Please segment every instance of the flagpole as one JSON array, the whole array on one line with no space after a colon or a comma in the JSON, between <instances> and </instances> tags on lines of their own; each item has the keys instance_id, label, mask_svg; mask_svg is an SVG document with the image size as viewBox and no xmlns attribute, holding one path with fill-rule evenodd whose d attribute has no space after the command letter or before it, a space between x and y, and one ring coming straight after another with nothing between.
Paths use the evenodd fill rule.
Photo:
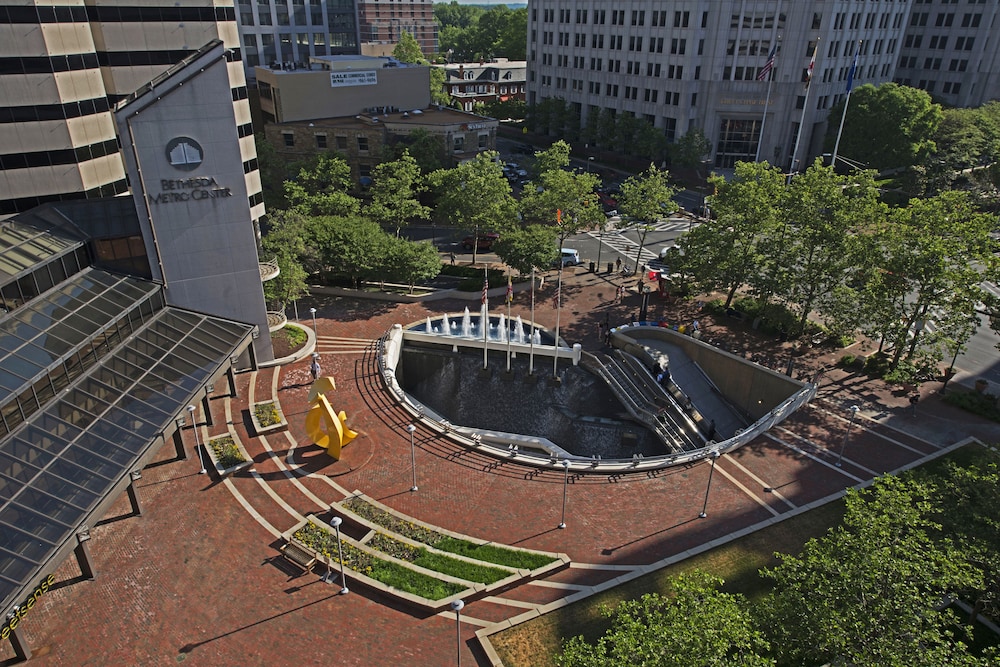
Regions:
<instances>
[{"instance_id":1,"label":"flagpole","mask_svg":"<svg viewBox=\"0 0 1000 667\"><path fill-rule=\"evenodd\" d=\"M558 377L557 372L557 366L559 343L560 317L561 305L561 286L563 269L561 257L557 280L556 303L556 321L554 347L553 362L553 377Z\"/></svg>"},{"instance_id":2,"label":"flagpole","mask_svg":"<svg viewBox=\"0 0 1000 667\"><path fill-rule=\"evenodd\" d=\"M510 320L511 316L512 288L510 270L509 265L507 268L508 276L508 283L506 295L507 309L507 316L506 329L504 333L507 344L507 369L508 374L511 370L511 341L510 328L511 324Z\"/></svg>"},{"instance_id":3,"label":"flagpole","mask_svg":"<svg viewBox=\"0 0 1000 667\"><path fill-rule=\"evenodd\" d=\"M764 137L764 132L771 93L773 81L772 72L768 72L768 86L765 105L763 114L758 143L757 151L755 157L755 162L759 162L761 148Z\"/></svg>"},{"instance_id":4,"label":"flagpole","mask_svg":"<svg viewBox=\"0 0 1000 667\"><path fill-rule=\"evenodd\" d=\"M804 102L792 158L792 163L789 170L788 182L791 181L792 174L796 172L797 157L805 121L806 113L808 109L808 103L816 57L818 52L819 39L817 39L810 65L808 76Z\"/></svg>"},{"instance_id":5,"label":"flagpole","mask_svg":"<svg viewBox=\"0 0 1000 667\"><path fill-rule=\"evenodd\" d=\"M529 338L529 375L533 374L534 339L535 335L535 268L533 265L531 276L531 332Z\"/></svg>"},{"instance_id":6,"label":"flagpole","mask_svg":"<svg viewBox=\"0 0 1000 667\"><path fill-rule=\"evenodd\" d=\"M488 368L488 340L489 326L488 303L488 268L484 268L484 277L483 300L481 315L481 326L483 331L484 351L484 369Z\"/></svg>"},{"instance_id":7,"label":"flagpole","mask_svg":"<svg viewBox=\"0 0 1000 667\"><path fill-rule=\"evenodd\" d=\"M848 75L847 90L847 94L838 131L836 138L831 160L831 165L836 171L836 161L840 143L853 86L853 80L856 73L861 47L863 40L859 40L858 43L854 61Z\"/></svg>"}]
</instances>

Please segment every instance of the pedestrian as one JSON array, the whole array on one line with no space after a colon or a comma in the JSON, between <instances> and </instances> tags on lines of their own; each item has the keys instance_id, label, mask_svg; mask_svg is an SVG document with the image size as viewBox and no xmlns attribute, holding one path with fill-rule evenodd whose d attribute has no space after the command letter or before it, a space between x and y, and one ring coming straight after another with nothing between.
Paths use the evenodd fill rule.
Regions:
<instances>
[{"instance_id":1,"label":"pedestrian","mask_svg":"<svg viewBox=\"0 0 1000 667\"><path fill-rule=\"evenodd\" d=\"M911 406L912 412L912 416L916 416L916 407L919 400L919 394L914 394L909 397L909 402Z\"/></svg>"},{"instance_id":2,"label":"pedestrian","mask_svg":"<svg viewBox=\"0 0 1000 667\"><path fill-rule=\"evenodd\" d=\"M603 321L601 321L598 326L599 328L599 339L603 340L605 336L605 326Z\"/></svg>"},{"instance_id":3,"label":"pedestrian","mask_svg":"<svg viewBox=\"0 0 1000 667\"><path fill-rule=\"evenodd\" d=\"M456 264L456 256L453 250L449 254L450 258L450 262L452 266Z\"/></svg>"},{"instance_id":4,"label":"pedestrian","mask_svg":"<svg viewBox=\"0 0 1000 667\"><path fill-rule=\"evenodd\" d=\"M609 324L605 329L605 337L604 342L605 346L610 347L611 345L611 340L612 330Z\"/></svg>"},{"instance_id":5,"label":"pedestrian","mask_svg":"<svg viewBox=\"0 0 1000 667\"><path fill-rule=\"evenodd\" d=\"M317 380L321 373L321 367L319 361L319 355L314 353L312 358L312 362L310 366L310 371L313 381Z\"/></svg>"},{"instance_id":6,"label":"pedestrian","mask_svg":"<svg viewBox=\"0 0 1000 667\"><path fill-rule=\"evenodd\" d=\"M622 261L620 257L616 259L616 268L619 273L621 272L622 265Z\"/></svg>"}]
</instances>

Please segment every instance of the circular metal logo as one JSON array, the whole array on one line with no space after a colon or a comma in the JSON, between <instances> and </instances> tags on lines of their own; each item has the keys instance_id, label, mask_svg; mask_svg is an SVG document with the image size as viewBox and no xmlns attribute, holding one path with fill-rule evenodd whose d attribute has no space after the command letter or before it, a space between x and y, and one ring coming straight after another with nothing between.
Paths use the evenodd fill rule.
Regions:
<instances>
[{"instance_id":1,"label":"circular metal logo","mask_svg":"<svg viewBox=\"0 0 1000 667\"><path fill-rule=\"evenodd\" d=\"M165 149L167 160L171 166L184 171L192 171L202 164L203 158L203 150L200 144L190 137L178 137L171 140L167 145Z\"/></svg>"}]
</instances>

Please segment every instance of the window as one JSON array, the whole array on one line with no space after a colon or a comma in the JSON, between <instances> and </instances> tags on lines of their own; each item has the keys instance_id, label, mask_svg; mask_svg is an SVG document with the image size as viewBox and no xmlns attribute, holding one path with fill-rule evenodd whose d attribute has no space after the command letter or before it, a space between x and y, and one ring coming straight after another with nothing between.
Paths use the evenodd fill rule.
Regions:
<instances>
[{"instance_id":1,"label":"window","mask_svg":"<svg viewBox=\"0 0 1000 667\"><path fill-rule=\"evenodd\" d=\"M943 92L946 94L952 94L956 95L960 93L961 84L957 82L945 82L943 86Z\"/></svg>"},{"instance_id":2,"label":"window","mask_svg":"<svg viewBox=\"0 0 1000 667\"><path fill-rule=\"evenodd\" d=\"M361 135L357 135L357 143L358 151L362 153L367 153L369 150L369 146L368 137Z\"/></svg>"},{"instance_id":3,"label":"window","mask_svg":"<svg viewBox=\"0 0 1000 667\"><path fill-rule=\"evenodd\" d=\"M966 28L971 27L976 28L980 26L981 20L981 14L964 14L962 21L961 26Z\"/></svg>"},{"instance_id":4,"label":"window","mask_svg":"<svg viewBox=\"0 0 1000 667\"><path fill-rule=\"evenodd\" d=\"M294 134L290 133L283 133L284 146L289 148L295 146L295 141Z\"/></svg>"},{"instance_id":5,"label":"window","mask_svg":"<svg viewBox=\"0 0 1000 667\"><path fill-rule=\"evenodd\" d=\"M932 36L930 40L929 47L931 49L945 49L948 41L948 36Z\"/></svg>"},{"instance_id":6,"label":"window","mask_svg":"<svg viewBox=\"0 0 1000 667\"><path fill-rule=\"evenodd\" d=\"M936 17L935 25L938 27L950 27L953 23L954 17L954 13L939 13Z\"/></svg>"},{"instance_id":7,"label":"window","mask_svg":"<svg viewBox=\"0 0 1000 667\"><path fill-rule=\"evenodd\" d=\"M686 50L686 40L675 38L671 40L671 54L676 55L684 55Z\"/></svg>"},{"instance_id":8,"label":"window","mask_svg":"<svg viewBox=\"0 0 1000 667\"><path fill-rule=\"evenodd\" d=\"M465 138L463 134L458 136L454 136L453 141L453 152L458 153L464 152L464 148Z\"/></svg>"},{"instance_id":9,"label":"window","mask_svg":"<svg viewBox=\"0 0 1000 667\"><path fill-rule=\"evenodd\" d=\"M478 136L478 147L480 151L485 150L488 148L489 133L480 133Z\"/></svg>"},{"instance_id":10,"label":"window","mask_svg":"<svg viewBox=\"0 0 1000 667\"><path fill-rule=\"evenodd\" d=\"M315 137L316 149L327 149L327 135L323 134L316 134Z\"/></svg>"},{"instance_id":11,"label":"window","mask_svg":"<svg viewBox=\"0 0 1000 667\"><path fill-rule=\"evenodd\" d=\"M690 12L686 11L675 11L674 16L674 28L685 28L689 27Z\"/></svg>"},{"instance_id":12,"label":"window","mask_svg":"<svg viewBox=\"0 0 1000 667\"><path fill-rule=\"evenodd\" d=\"M926 26L929 13L922 13L916 12L911 15L910 26Z\"/></svg>"}]
</instances>

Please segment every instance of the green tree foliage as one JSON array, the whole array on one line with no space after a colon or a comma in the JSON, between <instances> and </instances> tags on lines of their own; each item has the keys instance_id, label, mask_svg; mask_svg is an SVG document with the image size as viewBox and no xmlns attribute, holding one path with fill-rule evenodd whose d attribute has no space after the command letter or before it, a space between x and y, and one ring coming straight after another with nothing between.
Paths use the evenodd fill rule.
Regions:
<instances>
[{"instance_id":1,"label":"green tree foliage","mask_svg":"<svg viewBox=\"0 0 1000 667\"><path fill-rule=\"evenodd\" d=\"M276 261L280 271L277 277L264 283L264 292L266 300L270 303L275 304L278 310L283 310L289 301L294 301L308 293L306 266L315 266L318 259L314 252L307 248L305 240L307 220L297 213L276 209L269 212L267 233L262 236L262 259Z\"/></svg>"},{"instance_id":2,"label":"green tree foliage","mask_svg":"<svg viewBox=\"0 0 1000 667\"><path fill-rule=\"evenodd\" d=\"M493 232L502 233L516 225L517 205L512 195L510 186L498 161L499 155L494 151L486 151L453 169L437 171L427 177L437 196L436 218L442 223L465 229L472 229L476 238L482 233ZM477 249L474 243L473 262L476 261Z\"/></svg>"},{"instance_id":3,"label":"green tree foliage","mask_svg":"<svg viewBox=\"0 0 1000 667\"><path fill-rule=\"evenodd\" d=\"M702 130L694 127L678 139L676 143L670 147L671 162L680 166L692 168L700 166L701 162L711 151L712 147L710 142Z\"/></svg>"},{"instance_id":4,"label":"green tree foliage","mask_svg":"<svg viewBox=\"0 0 1000 667\"><path fill-rule=\"evenodd\" d=\"M525 60L527 35L527 8L520 8L512 10L505 5L498 5L488 8L452 3L435 3L433 11L439 25L439 44L442 52L451 51L449 62L467 62L502 57L512 60Z\"/></svg>"},{"instance_id":5,"label":"green tree foliage","mask_svg":"<svg viewBox=\"0 0 1000 667\"><path fill-rule=\"evenodd\" d=\"M443 106L447 106L451 104L451 99L445 87L446 79L446 74L445 70L439 67L430 67L430 95L432 104L438 104Z\"/></svg>"},{"instance_id":6,"label":"green tree foliage","mask_svg":"<svg viewBox=\"0 0 1000 667\"><path fill-rule=\"evenodd\" d=\"M677 209L677 204L672 199L677 191L669 182L669 172L658 169L655 165L651 165L643 174L630 177L622 184L620 194L617 201L624 225L636 229L640 234L640 240L636 254L635 269L638 270L641 253L647 233L657 221L668 216Z\"/></svg>"},{"instance_id":7,"label":"green tree foliage","mask_svg":"<svg viewBox=\"0 0 1000 667\"><path fill-rule=\"evenodd\" d=\"M263 133L255 134L255 142L256 150L265 206L267 210L287 208L288 204L284 197L284 183L288 176L285 161L280 157L272 144L264 137Z\"/></svg>"},{"instance_id":8,"label":"green tree foliage","mask_svg":"<svg viewBox=\"0 0 1000 667\"><path fill-rule=\"evenodd\" d=\"M529 225L523 228L510 230L494 245L494 251L503 262L523 275L529 274L533 268L538 269L547 269L557 261L558 257L557 242L556 238L557 230L553 227L542 225Z\"/></svg>"},{"instance_id":9,"label":"green tree foliage","mask_svg":"<svg viewBox=\"0 0 1000 667\"><path fill-rule=\"evenodd\" d=\"M774 582L774 590L763 603L763 623L780 664L797 665L839 664L859 667L968 665L977 664L956 636L956 617L950 610L937 610L945 596L980 584L976 570L968 565L949 539L938 537L939 525L930 520L932 487L887 476L879 479L870 491L848 491L844 522L823 538L810 540L798 557L779 555L780 565L763 573Z\"/></svg>"},{"instance_id":10,"label":"green tree foliage","mask_svg":"<svg viewBox=\"0 0 1000 667\"><path fill-rule=\"evenodd\" d=\"M320 216L309 219L305 236L307 244L318 252L324 273L334 276L343 276L351 279L359 287L362 280L381 280L388 265L395 237L385 233L376 222L357 216Z\"/></svg>"},{"instance_id":11,"label":"green tree foliage","mask_svg":"<svg viewBox=\"0 0 1000 667\"><path fill-rule=\"evenodd\" d=\"M730 307L737 291L742 285L755 283L762 288L761 278L767 276L771 268L766 265L772 240L777 237L780 225L779 213L785 192L784 175L777 169L765 163L738 163L733 177L727 181L724 177L714 176L709 181L716 191L710 202L716 218L705 221L683 236L679 244L683 251L683 268L692 274L699 287L707 291L723 290L727 293L725 307Z\"/></svg>"},{"instance_id":12,"label":"green tree foliage","mask_svg":"<svg viewBox=\"0 0 1000 667\"><path fill-rule=\"evenodd\" d=\"M595 174L576 174L557 168L547 170L525 187L521 203L523 216L528 222L555 225L560 246L567 237L586 229L591 229L604 222L605 218L595 191L600 179Z\"/></svg>"},{"instance_id":13,"label":"green tree foliage","mask_svg":"<svg viewBox=\"0 0 1000 667\"><path fill-rule=\"evenodd\" d=\"M441 267L441 260L435 247L429 243L421 242L413 242L400 238L393 238L389 245L389 251L388 255L393 265L385 267L385 275L397 275L409 285L411 294L416 283L432 279L440 273Z\"/></svg>"},{"instance_id":14,"label":"green tree foliage","mask_svg":"<svg viewBox=\"0 0 1000 667\"><path fill-rule=\"evenodd\" d=\"M373 183L370 190L371 199L364 211L366 215L380 224L395 227L397 237L401 228L411 220L425 218L429 215L430 209L419 202L418 196L425 188L422 182L419 166L414 158L405 149L402 156L395 161L379 163L372 171Z\"/></svg>"},{"instance_id":15,"label":"green tree foliage","mask_svg":"<svg viewBox=\"0 0 1000 667\"><path fill-rule=\"evenodd\" d=\"M774 661L764 656L769 646L748 611L746 602L741 596L720 592L721 579L699 570L676 577L671 581L666 595L648 594L637 600L624 601L614 609L605 608L604 613L612 619L612 628L593 645L580 636L568 640L556 662L562 667L705 667L719 665L750 667L773 665Z\"/></svg>"},{"instance_id":16,"label":"green tree foliage","mask_svg":"<svg viewBox=\"0 0 1000 667\"><path fill-rule=\"evenodd\" d=\"M526 116L526 103L522 100L509 99L504 101L500 100L477 104L474 109L475 113L502 120L510 119L517 120L523 120Z\"/></svg>"},{"instance_id":17,"label":"green tree foliage","mask_svg":"<svg viewBox=\"0 0 1000 667\"><path fill-rule=\"evenodd\" d=\"M291 208L301 214L309 216L348 216L355 215L361 207L359 201L348 193L351 186L350 168L345 160L334 152L319 153L305 166L300 169L295 179L284 183L284 194Z\"/></svg>"},{"instance_id":18,"label":"green tree foliage","mask_svg":"<svg viewBox=\"0 0 1000 667\"><path fill-rule=\"evenodd\" d=\"M423 64L427 62L415 37L406 31L401 31L398 42L393 50L393 57L402 63L419 64Z\"/></svg>"},{"instance_id":19,"label":"green tree foliage","mask_svg":"<svg viewBox=\"0 0 1000 667\"><path fill-rule=\"evenodd\" d=\"M396 142L389 147L385 155L386 160L391 161L400 159L407 152L416 162L423 176L442 168L442 161L445 151L444 140L442 136L433 134L421 127L406 135L398 137Z\"/></svg>"},{"instance_id":20,"label":"green tree foliage","mask_svg":"<svg viewBox=\"0 0 1000 667\"><path fill-rule=\"evenodd\" d=\"M570 156L571 148L569 144L562 139L553 143L549 148L535 153L533 163L530 171L532 178L536 180L543 174L549 171L565 169L570 163Z\"/></svg>"},{"instance_id":21,"label":"green tree foliage","mask_svg":"<svg viewBox=\"0 0 1000 667\"><path fill-rule=\"evenodd\" d=\"M851 95L839 148L840 154L878 170L910 166L924 161L936 150L933 138L942 120L942 108L933 102L927 91L891 83L884 83L878 87L868 84L856 88ZM827 150L832 150L840 123L830 122L824 144ZM835 103L830 113L830 118L842 118L844 100Z\"/></svg>"}]
</instances>

